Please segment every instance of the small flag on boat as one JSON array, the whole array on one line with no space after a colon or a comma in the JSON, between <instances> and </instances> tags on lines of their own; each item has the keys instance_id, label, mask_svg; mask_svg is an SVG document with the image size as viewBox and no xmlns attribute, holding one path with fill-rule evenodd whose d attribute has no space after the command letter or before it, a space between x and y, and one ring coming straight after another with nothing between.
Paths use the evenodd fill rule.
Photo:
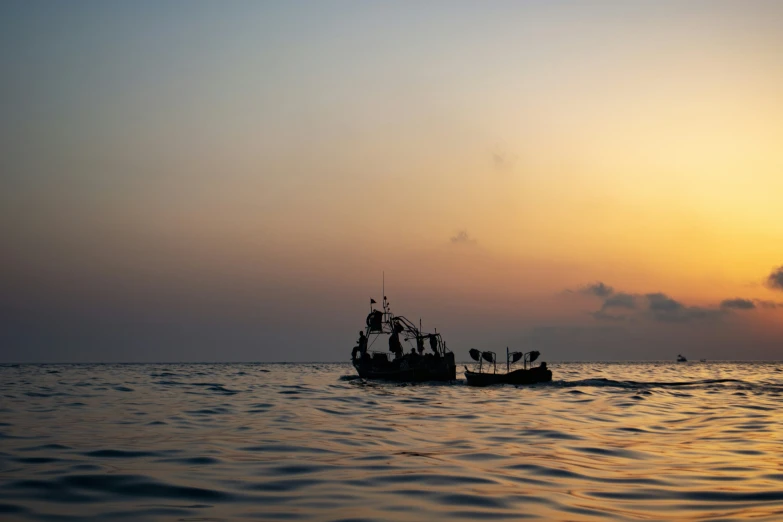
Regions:
<instances>
[{"instance_id":1,"label":"small flag on boat","mask_svg":"<svg viewBox=\"0 0 783 522\"><path fill-rule=\"evenodd\" d=\"M370 304L375 304L376 302L375 300L371 298Z\"/></svg>"}]
</instances>

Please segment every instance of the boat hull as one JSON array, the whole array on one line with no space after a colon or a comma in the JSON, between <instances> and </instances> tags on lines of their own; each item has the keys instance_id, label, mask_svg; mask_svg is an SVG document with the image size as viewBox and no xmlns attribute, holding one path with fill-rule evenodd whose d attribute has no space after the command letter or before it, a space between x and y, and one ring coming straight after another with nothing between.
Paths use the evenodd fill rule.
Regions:
<instances>
[{"instance_id":1,"label":"boat hull","mask_svg":"<svg viewBox=\"0 0 783 522\"><path fill-rule=\"evenodd\" d=\"M400 360L381 362L366 359L362 360L357 359L352 362L361 378L367 379L403 382L452 381L456 379L456 367L453 354L449 352L443 357L420 357L417 361L406 357Z\"/></svg>"},{"instance_id":2,"label":"boat hull","mask_svg":"<svg viewBox=\"0 0 783 522\"><path fill-rule=\"evenodd\" d=\"M552 381L552 372L548 369L536 367L536 368L516 370L505 374L497 374L473 372L466 370L465 374L467 385L480 387L499 384L504 384L523 385Z\"/></svg>"}]
</instances>

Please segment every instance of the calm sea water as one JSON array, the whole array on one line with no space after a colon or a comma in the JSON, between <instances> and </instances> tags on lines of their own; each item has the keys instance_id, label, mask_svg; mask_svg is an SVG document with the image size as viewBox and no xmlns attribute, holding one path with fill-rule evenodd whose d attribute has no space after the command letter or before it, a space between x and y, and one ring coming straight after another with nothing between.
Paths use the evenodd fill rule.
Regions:
<instances>
[{"instance_id":1,"label":"calm sea water","mask_svg":"<svg viewBox=\"0 0 783 522\"><path fill-rule=\"evenodd\" d=\"M783 519L783 432L779 410L783 388L783 363L666 363L550 364L556 382L544 385L477 389L458 383L405 385L360 381L348 364L243 364L25 365L0 367L0 518L6 520L452 520L457 519L630 520Z\"/></svg>"}]
</instances>

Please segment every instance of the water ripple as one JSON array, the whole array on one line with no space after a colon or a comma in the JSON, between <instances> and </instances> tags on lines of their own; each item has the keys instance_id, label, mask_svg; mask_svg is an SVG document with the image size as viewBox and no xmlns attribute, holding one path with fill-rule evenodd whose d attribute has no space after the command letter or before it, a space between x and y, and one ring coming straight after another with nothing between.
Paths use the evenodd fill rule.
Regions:
<instances>
[{"instance_id":1,"label":"water ripple","mask_svg":"<svg viewBox=\"0 0 783 522\"><path fill-rule=\"evenodd\" d=\"M777 463L783 444L778 438L783 372L778 364L715 363L679 365L668 363L550 364L557 381L530 387L469 388L462 379L452 384L403 385L359 380L348 364L205 364L0 366L1 413L0 518L7 520L464 520L742 519L779 520L783 514L783 476Z\"/></svg>"}]
</instances>

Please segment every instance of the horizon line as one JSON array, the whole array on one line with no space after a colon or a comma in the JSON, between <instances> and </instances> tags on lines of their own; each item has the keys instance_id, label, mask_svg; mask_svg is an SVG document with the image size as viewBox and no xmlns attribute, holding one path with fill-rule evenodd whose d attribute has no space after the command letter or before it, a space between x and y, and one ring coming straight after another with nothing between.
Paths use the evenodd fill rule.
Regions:
<instances>
[{"instance_id":1,"label":"horizon line","mask_svg":"<svg viewBox=\"0 0 783 522\"><path fill-rule=\"evenodd\" d=\"M160 364L347 364L352 361L86 361L34 362L30 361L22 362L0 362L0 367L11 367L25 365L101 365L116 364L137 365ZM548 364L577 363L633 363L656 362L670 362L677 363L676 359L649 359L625 360L616 359L612 360L557 360L548 362ZM707 362L754 362L783 363L783 359L713 359L703 358ZM472 364L476 361L456 361L457 364ZM702 362L701 359L690 359L685 362Z\"/></svg>"}]
</instances>

